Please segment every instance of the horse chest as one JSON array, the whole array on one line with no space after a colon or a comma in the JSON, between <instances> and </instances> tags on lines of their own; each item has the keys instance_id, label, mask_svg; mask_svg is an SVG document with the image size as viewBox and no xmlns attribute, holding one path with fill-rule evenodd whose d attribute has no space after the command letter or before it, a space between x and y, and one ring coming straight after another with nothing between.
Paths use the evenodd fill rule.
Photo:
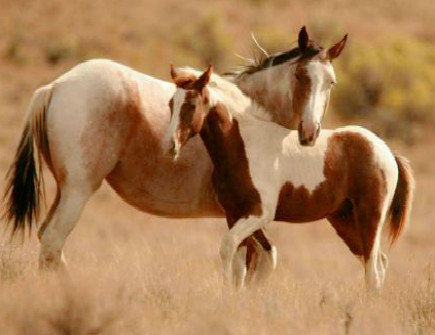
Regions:
<instances>
[{"instance_id":1,"label":"horse chest","mask_svg":"<svg viewBox=\"0 0 435 335\"><path fill-rule=\"evenodd\" d=\"M212 179L214 188L218 197L219 202L226 212L228 218L232 221L237 221L240 217L245 217L251 214L257 215L261 214L261 201L260 196L257 190L254 186L250 173L244 143L241 136L237 120L230 122L226 119L222 119L222 114L217 110L211 110L206 120L206 125L201 132L201 137L207 149L214 166Z\"/></svg>"}]
</instances>

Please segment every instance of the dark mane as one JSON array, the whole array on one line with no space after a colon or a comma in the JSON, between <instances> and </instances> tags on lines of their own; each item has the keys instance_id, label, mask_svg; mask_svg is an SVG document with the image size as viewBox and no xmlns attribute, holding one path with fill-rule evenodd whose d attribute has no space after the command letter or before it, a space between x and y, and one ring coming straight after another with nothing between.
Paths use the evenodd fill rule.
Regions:
<instances>
[{"instance_id":1,"label":"dark mane","mask_svg":"<svg viewBox=\"0 0 435 335\"><path fill-rule=\"evenodd\" d=\"M239 71L226 73L223 75L227 75L240 76L246 74L252 74L263 70L267 68L282 64L289 61L300 57L300 60L305 59L311 58L319 54L323 49L323 48L316 43L311 40L309 44L303 55L300 50L298 46L288 51L276 53L267 57L262 54L256 57L252 60L250 64L244 65Z\"/></svg>"}]
</instances>

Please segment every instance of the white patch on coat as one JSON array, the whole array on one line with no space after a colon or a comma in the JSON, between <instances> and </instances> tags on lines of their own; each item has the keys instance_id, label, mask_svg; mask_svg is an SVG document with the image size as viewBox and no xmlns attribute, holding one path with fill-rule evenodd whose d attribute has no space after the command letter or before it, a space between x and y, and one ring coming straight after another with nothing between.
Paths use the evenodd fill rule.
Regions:
<instances>
[{"instance_id":1,"label":"white patch on coat","mask_svg":"<svg viewBox=\"0 0 435 335\"><path fill-rule=\"evenodd\" d=\"M177 150L179 149L179 142L176 135L179 124L180 115L181 109L185 101L186 95L186 91L183 89L177 89L173 97L173 105L172 114L170 122L164 141L165 145L169 144L172 137L172 141L173 140Z\"/></svg>"},{"instance_id":2,"label":"white patch on coat","mask_svg":"<svg viewBox=\"0 0 435 335\"><path fill-rule=\"evenodd\" d=\"M300 146L297 131L291 131L270 122L259 122L256 120L252 122L243 121L239 123L241 134L244 140L246 153L248 158L251 175L256 187L263 190L268 193L267 189L272 188L280 189L280 186L289 180L296 187L304 186L309 192L313 192L325 179L324 172L324 160L328 139L331 134L328 130L322 131L316 145L312 147ZM278 194L274 194L273 197L278 197ZM261 157L256 157L256 155L261 155Z\"/></svg>"},{"instance_id":3,"label":"white patch on coat","mask_svg":"<svg viewBox=\"0 0 435 335\"><path fill-rule=\"evenodd\" d=\"M325 109L325 105L329 98L330 92L332 85L336 80L335 74L332 66L329 62L327 63L319 61L312 61L307 63L306 68L311 81L311 92L303 111L302 120L304 123L304 128L308 130L311 124L312 127L321 122Z\"/></svg>"}]
</instances>

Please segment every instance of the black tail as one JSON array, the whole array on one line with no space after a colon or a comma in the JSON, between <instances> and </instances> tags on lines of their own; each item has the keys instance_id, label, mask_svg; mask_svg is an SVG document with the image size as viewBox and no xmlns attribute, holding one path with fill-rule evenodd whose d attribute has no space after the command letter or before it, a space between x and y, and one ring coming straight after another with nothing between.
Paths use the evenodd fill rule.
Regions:
<instances>
[{"instance_id":1,"label":"black tail","mask_svg":"<svg viewBox=\"0 0 435 335\"><path fill-rule=\"evenodd\" d=\"M47 107L51 99L52 89L51 85L47 85L42 87L35 92L29 106L28 115L21 139L15 155L14 161L9 170L7 176L7 184L4 199L6 208L3 216L9 224L13 224L12 235L20 231L24 233L27 226L30 234L33 225L38 219L40 204L40 199L43 192L41 188L42 184L42 156L50 166L51 159L48 144L46 116L47 112ZM35 154L37 155L39 163L37 167ZM39 151L35 152L36 147Z\"/></svg>"},{"instance_id":2,"label":"black tail","mask_svg":"<svg viewBox=\"0 0 435 335\"><path fill-rule=\"evenodd\" d=\"M7 175L7 185L5 194L6 206L6 211L4 215L9 223L13 223L13 234L19 231L24 231L27 225L30 232L32 227L32 223L37 220L39 212L39 201L41 193L40 182L37 171L34 154L33 134L31 122L27 122L20 141L15 157L14 161Z\"/></svg>"}]
</instances>

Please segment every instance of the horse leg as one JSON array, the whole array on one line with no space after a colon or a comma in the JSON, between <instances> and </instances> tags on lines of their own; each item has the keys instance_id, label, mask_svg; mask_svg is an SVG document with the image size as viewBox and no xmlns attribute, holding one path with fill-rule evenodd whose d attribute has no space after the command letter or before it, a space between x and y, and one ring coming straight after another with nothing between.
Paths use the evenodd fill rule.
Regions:
<instances>
[{"instance_id":1,"label":"horse leg","mask_svg":"<svg viewBox=\"0 0 435 335\"><path fill-rule=\"evenodd\" d=\"M247 263L248 249L252 247L247 243L243 243L238 247L234 256L233 263L233 283L234 287L239 288L237 289L244 287L245 283L245 279L247 274L247 269L251 266ZM250 269L252 270L252 266Z\"/></svg>"},{"instance_id":2,"label":"horse leg","mask_svg":"<svg viewBox=\"0 0 435 335\"><path fill-rule=\"evenodd\" d=\"M262 229L255 231L253 235L255 239L252 244L252 249L255 251L250 255L248 251L246 261L248 265L248 269L252 268L253 270L249 272L246 279L247 283L254 283L252 282L260 283L267 279L270 275L275 269L277 264L277 253L276 248L271 242L269 238L266 234L265 229Z\"/></svg>"},{"instance_id":3,"label":"horse leg","mask_svg":"<svg viewBox=\"0 0 435 335\"><path fill-rule=\"evenodd\" d=\"M363 261L363 251L361 235L354 216L353 207L352 203L347 199L340 208L334 213L328 216L327 215L327 219L351 251L359 260Z\"/></svg>"},{"instance_id":4,"label":"horse leg","mask_svg":"<svg viewBox=\"0 0 435 335\"><path fill-rule=\"evenodd\" d=\"M220 256L222 261L226 282L230 282L230 277L232 273L232 265L234 256L240 244L249 236L269 222L274 219L269 216L264 214L259 217L255 217L251 216L245 219L241 219L237 221L235 225L225 234L222 240L220 250Z\"/></svg>"},{"instance_id":5,"label":"horse leg","mask_svg":"<svg viewBox=\"0 0 435 335\"><path fill-rule=\"evenodd\" d=\"M381 282L381 286L383 286L385 280L386 272L388 268L388 259L387 255L384 252L383 253L379 247L380 252L378 262L378 268L380 275Z\"/></svg>"},{"instance_id":6,"label":"horse leg","mask_svg":"<svg viewBox=\"0 0 435 335\"><path fill-rule=\"evenodd\" d=\"M93 192L90 188L72 184L66 184L57 194L54 202L47 217L38 233L41 245L39 264L40 269L57 269L61 264L64 268L66 264L63 254L63 249L66 239L75 226L83 209L84 206Z\"/></svg>"},{"instance_id":7,"label":"horse leg","mask_svg":"<svg viewBox=\"0 0 435 335\"><path fill-rule=\"evenodd\" d=\"M271 245L269 240L265 235L263 230L257 230L253 235L246 238L238 247L234 257L233 266L233 280L236 288L240 288L246 285L263 282L271 273L276 268L276 250L275 246Z\"/></svg>"},{"instance_id":8,"label":"horse leg","mask_svg":"<svg viewBox=\"0 0 435 335\"><path fill-rule=\"evenodd\" d=\"M266 278L276 267L276 250L275 246L271 244L263 229L254 232L252 236L247 237L238 247L234 257L233 266L233 282L236 288L244 287L245 283L249 284L254 280L259 282ZM230 229L232 228L237 220L229 213L227 213L227 224Z\"/></svg>"},{"instance_id":9,"label":"horse leg","mask_svg":"<svg viewBox=\"0 0 435 335\"><path fill-rule=\"evenodd\" d=\"M388 264L387 256L381 251L380 242L381 233L383 224L386 218L387 209L386 206L379 206L379 204L374 204L369 201L359 201L359 206L355 206L355 217L361 236L362 247L365 270L365 278L366 286L369 292L379 292L382 287L384 282L386 269Z\"/></svg>"}]
</instances>

